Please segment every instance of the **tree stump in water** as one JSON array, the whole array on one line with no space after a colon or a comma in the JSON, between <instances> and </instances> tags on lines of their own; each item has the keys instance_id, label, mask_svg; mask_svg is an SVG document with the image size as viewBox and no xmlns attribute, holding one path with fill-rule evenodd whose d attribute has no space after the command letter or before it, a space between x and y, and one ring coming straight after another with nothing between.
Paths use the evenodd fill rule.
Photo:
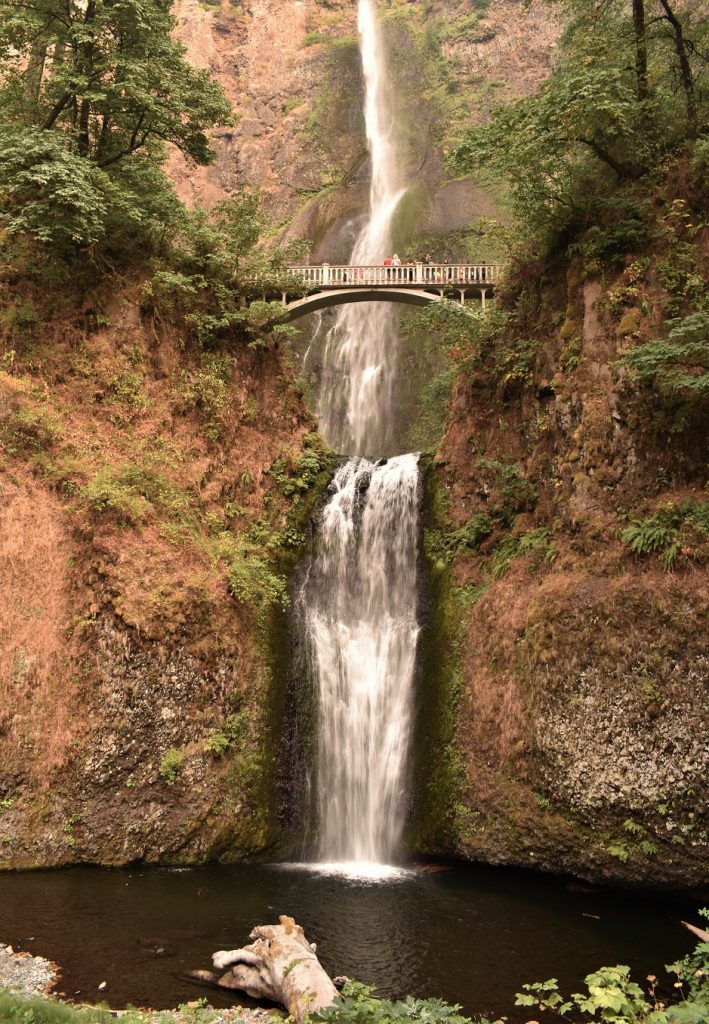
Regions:
<instances>
[{"instance_id":1,"label":"tree stump in water","mask_svg":"<svg viewBox=\"0 0 709 1024\"><path fill-rule=\"evenodd\" d=\"M299 1024L307 1012L332 1004L338 992L332 981L321 966L315 953L315 946L308 942L301 927L290 917L284 915L279 917L280 925L258 925L250 934L253 943L240 949L216 952L212 957L216 970L230 969L217 980L220 987L243 991L255 998L264 998L282 1004Z\"/></svg>"}]
</instances>

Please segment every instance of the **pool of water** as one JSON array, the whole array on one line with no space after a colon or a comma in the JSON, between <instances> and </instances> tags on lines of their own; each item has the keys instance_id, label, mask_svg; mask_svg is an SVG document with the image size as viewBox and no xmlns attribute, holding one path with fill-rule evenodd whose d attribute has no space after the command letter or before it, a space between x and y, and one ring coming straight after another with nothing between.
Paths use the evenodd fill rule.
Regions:
<instances>
[{"instance_id":1,"label":"pool of water","mask_svg":"<svg viewBox=\"0 0 709 1024\"><path fill-rule=\"evenodd\" d=\"M696 905L681 899L661 899L611 891L574 891L563 880L512 870L459 866L433 872L406 872L382 878L350 878L297 866L247 865L188 869L105 870L88 868L0 875L0 940L56 960L63 968L63 989L68 996L89 1001L104 998L113 1008L133 1004L165 1008L205 995L214 1006L234 1003L230 995L196 988L180 974L187 969L210 968L212 951L244 945L254 924L275 922L282 913L293 915L316 945L325 969L376 985L383 995L439 996L462 1005L467 1013L507 1014L511 1023L529 1019L529 1012L514 1010L514 995L525 982L557 977L564 986L578 986L586 973L602 965L628 963L639 981L690 950L695 943L678 922L696 919Z\"/></svg>"}]
</instances>

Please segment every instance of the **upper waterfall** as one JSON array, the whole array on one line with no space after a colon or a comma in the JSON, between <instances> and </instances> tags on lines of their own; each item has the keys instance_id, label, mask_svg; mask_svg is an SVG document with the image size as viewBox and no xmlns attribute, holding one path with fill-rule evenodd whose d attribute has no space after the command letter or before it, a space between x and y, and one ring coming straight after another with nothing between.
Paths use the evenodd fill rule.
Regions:
<instances>
[{"instance_id":1,"label":"upper waterfall","mask_svg":"<svg viewBox=\"0 0 709 1024\"><path fill-rule=\"evenodd\" d=\"M341 307L326 339L318 411L321 430L333 448L344 453L360 455L383 455L389 453L393 407L393 389L398 353L398 323L389 303L360 303ZM393 217L405 190L401 162L395 145L395 125L384 43L374 0L359 0L358 25L365 86L365 124L371 163L371 181L367 219L355 242L350 262L354 264L377 264L391 254Z\"/></svg>"}]
</instances>

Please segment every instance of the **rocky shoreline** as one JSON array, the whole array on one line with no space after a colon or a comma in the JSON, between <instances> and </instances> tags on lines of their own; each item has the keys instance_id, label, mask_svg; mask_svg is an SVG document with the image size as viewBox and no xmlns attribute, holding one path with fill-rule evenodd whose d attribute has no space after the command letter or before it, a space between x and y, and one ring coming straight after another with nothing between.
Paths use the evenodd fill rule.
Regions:
<instances>
[{"instance_id":1,"label":"rocky shoreline","mask_svg":"<svg viewBox=\"0 0 709 1024\"><path fill-rule=\"evenodd\" d=\"M0 990L29 997L49 995L58 982L60 975L60 970L57 964L45 958L22 951L16 952L11 945L0 944Z\"/></svg>"},{"instance_id":2,"label":"rocky shoreline","mask_svg":"<svg viewBox=\"0 0 709 1024\"><path fill-rule=\"evenodd\" d=\"M26 998L45 997L61 1000L62 993L56 991L61 977L61 969L57 963L25 951L15 951L11 945L5 945L0 942L0 995L5 993ZM276 1009L236 1007L216 1010L199 998L174 1010L113 1010L108 1012L117 1018L128 1015L144 1024L160 1024L167 1021L176 1024L194 1024L198 1017L200 1024L269 1024L282 1020L284 1014Z\"/></svg>"}]
</instances>

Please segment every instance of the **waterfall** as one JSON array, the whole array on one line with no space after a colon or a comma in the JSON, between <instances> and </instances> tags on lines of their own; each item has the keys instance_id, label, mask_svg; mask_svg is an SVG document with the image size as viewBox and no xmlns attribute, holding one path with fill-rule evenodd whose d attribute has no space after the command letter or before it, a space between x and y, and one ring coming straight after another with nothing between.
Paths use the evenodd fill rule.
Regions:
<instances>
[{"instance_id":1,"label":"waterfall","mask_svg":"<svg viewBox=\"0 0 709 1024\"><path fill-rule=\"evenodd\" d=\"M323 513L318 545L304 589L305 627L318 686L319 709L317 789L319 831L318 852L322 861L388 863L395 855L404 822L406 773L412 710L412 693L417 635L417 547L419 491L418 459L415 455L403 455L379 464L353 457L335 474L333 494Z\"/></svg>"},{"instance_id":2,"label":"waterfall","mask_svg":"<svg viewBox=\"0 0 709 1024\"><path fill-rule=\"evenodd\" d=\"M381 461L369 460L388 451L398 341L394 316L388 303L361 303L343 306L326 340L319 410L320 427L333 448L353 456L337 471L300 598L307 645L318 694L317 779L318 856L321 862L332 862L376 874L397 855L406 813L406 782L412 722L413 686L417 637L417 552L420 491L417 455L403 455ZM365 117L372 172L369 216L353 248L352 263L380 263L391 250L391 219L405 190L394 144L391 100L384 51L374 0L359 0L358 20L365 85Z\"/></svg>"},{"instance_id":3,"label":"waterfall","mask_svg":"<svg viewBox=\"0 0 709 1024\"><path fill-rule=\"evenodd\" d=\"M349 304L340 307L335 323L326 337L318 414L322 432L335 450L360 455L382 454L389 449L393 391L398 351L398 323L389 303L374 302ZM368 217L355 242L350 262L356 265L379 264L392 252L391 224L393 216L404 193L400 161L396 152L390 88L386 72L386 58L374 0L359 0L358 22L365 87L365 125L371 164L371 179Z\"/></svg>"}]
</instances>

